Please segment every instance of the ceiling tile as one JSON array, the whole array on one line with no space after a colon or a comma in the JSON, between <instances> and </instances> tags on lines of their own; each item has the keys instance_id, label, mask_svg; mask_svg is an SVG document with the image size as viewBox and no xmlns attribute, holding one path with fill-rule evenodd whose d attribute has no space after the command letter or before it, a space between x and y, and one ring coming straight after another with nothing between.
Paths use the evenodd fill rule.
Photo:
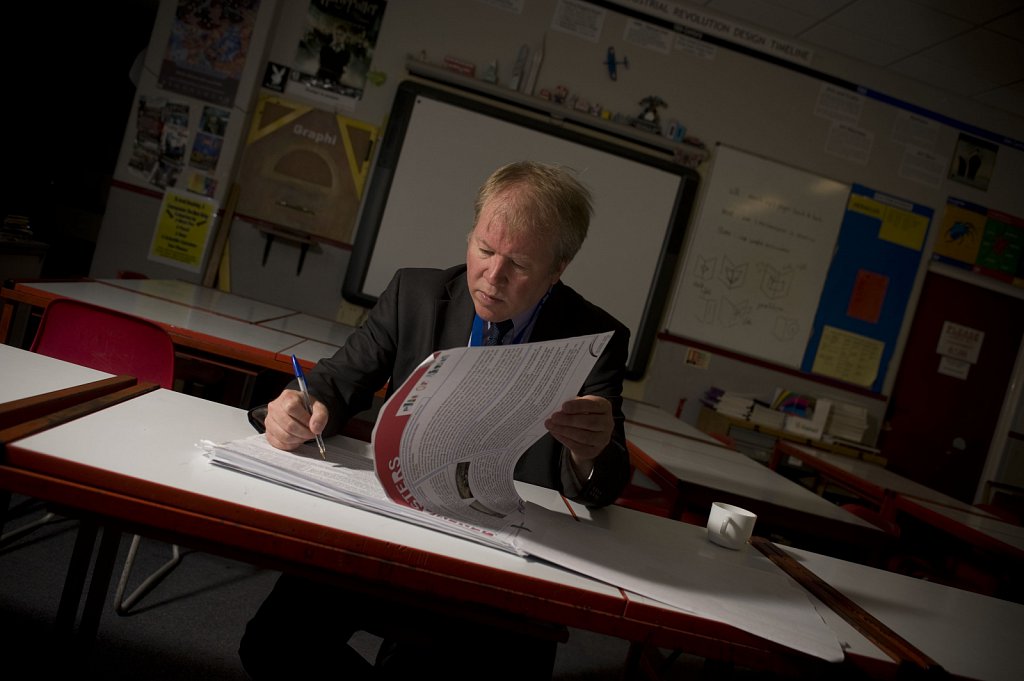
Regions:
<instances>
[{"instance_id":1,"label":"ceiling tile","mask_svg":"<svg viewBox=\"0 0 1024 681\"><path fill-rule=\"evenodd\" d=\"M912 53L931 46L972 28L971 24L912 2L888 2L884 0L857 0L828 19L828 24L866 36L887 44L900 47L902 54Z\"/></svg>"},{"instance_id":2,"label":"ceiling tile","mask_svg":"<svg viewBox=\"0 0 1024 681\"><path fill-rule=\"evenodd\" d=\"M1014 85L993 90L976 96L976 100L991 107L1003 110L1019 116L1024 110L1024 85Z\"/></svg>"},{"instance_id":3,"label":"ceiling tile","mask_svg":"<svg viewBox=\"0 0 1024 681\"><path fill-rule=\"evenodd\" d=\"M817 21L816 17L783 6L779 3L768 0L712 0L707 6L711 11L731 17L749 25L763 28L783 36L795 36Z\"/></svg>"},{"instance_id":4,"label":"ceiling tile","mask_svg":"<svg viewBox=\"0 0 1024 681\"><path fill-rule=\"evenodd\" d=\"M1024 43L1016 41L986 29L977 29L956 37L942 44L921 52L920 56L950 67L956 66L982 74L988 80L997 85L1003 85L1024 79Z\"/></svg>"},{"instance_id":5,"label":"ceiling tile","mask_svg":"<svg viewBox=\"0 0 1024 681\"><path fill-rule=\"evenodd\" d=\"M924 5L932 9L970 22L974 24L983 24L1024 7L1024 0L971 0L967 3L963 0L914 0L919 4Z\"/></svg>"},{"instance_id":6,"label":"ceiling tile","mask_svg":"<svg viewBox=\"0 0 1024 681\"><path fill-rule=\"evenodd\" d=\"M800 39L812 46L832 51L877 66L885 66L904 57L907 51L902 47L891 45L870 36L858 33L830 23L825 23L817 26L804 33Z\"/></svg>"},{"instance_id":7,"label":"ceiling tile","mask_svg":"<svg viewBox=\"0 0 1024 681\"><path fill-rule=\"evenodd\" d=\"M1024 9L1020 9L1011 14L987 23L984 27L1001 34L1015 39L1019 41L1024 41Z\"/></svg>"},{"instance_id":8,"label":"ceiling tile","mask_svg":"<svg viewBox=\"0 0 1024 681\"><path fill-rule=\"evenodd\" d=\"M970 97L994 89L1000 85L986 78L984 73L980 73L963 64L946 64L922 55L915 55L893 65L892 70L914 79L930 84L935 87L963 96Z\"/></svg>"}]
</instances>

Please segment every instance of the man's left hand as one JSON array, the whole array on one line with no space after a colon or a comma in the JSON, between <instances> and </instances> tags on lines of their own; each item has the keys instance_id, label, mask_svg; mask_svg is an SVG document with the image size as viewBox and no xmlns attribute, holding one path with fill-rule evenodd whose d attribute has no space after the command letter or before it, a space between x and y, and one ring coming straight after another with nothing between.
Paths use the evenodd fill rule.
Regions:
<instances>
[{"instance_id":1,"label":"man's left hand","mask_svg":"<svg viewBox=\"0 0 1024 681\"><path fill-rule=\"evenodd\" d=\"M611 402L602 397L590 395L576 398L565 402L559 411L551 415L545 422L545 426L554 438L570 450L573 468L580 480L588 479L593 469L593 461L607 446L611 439L614 427Z\"/></svg>"}]
</instances>

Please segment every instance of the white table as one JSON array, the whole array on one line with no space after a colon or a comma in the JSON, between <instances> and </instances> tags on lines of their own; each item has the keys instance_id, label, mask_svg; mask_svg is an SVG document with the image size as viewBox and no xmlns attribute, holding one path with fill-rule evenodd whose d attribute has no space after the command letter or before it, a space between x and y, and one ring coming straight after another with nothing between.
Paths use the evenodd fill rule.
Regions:
<instances>
[{"instance_id":1,"label":"white table","mask_svg":"<svg viewBox=\"0 0 1024 681\"><path fill-rule=\"evenodd\" d=\"M1020 646L1024 623L1024 605L1001 600L791 547L781 547L806 567L954 675L986 681L1016 681L1024 668L1024 647ZM592 511L573 505L577 513L604 527L651 538L662 543L684 570L692 556L702 556L762 569L770 569L770 561L750 545L744 551L729 551L707 541L705 528L613 507ZM820 614L847 647L847 661L865 672L865 678L892 678L894 666L888 657L840 616L810 595ZM631 596L635 610L664 609L659 603L639 596ZM671 648L671 643L654 639L654 644ZM671 626L666 614L666 628Z\"/></svg>"},{"instance_id":2,"label":"white table","mask_svg":"<svg viewBox=\"0 0 1024 681\"><path fill-rule=\"evenodd\" d=\"M989 516L989 514L971 505L898 474L878 464L794 443L779 441L770 465L775 466L784 457L789 457L791 466L793 461L815 471L831 481L882 506L890 495L895 493L930 501L966 512Z\"/></svg>"},{"instance_id":3,"label":"white table","mask_svg":"<svg viewBox=\"0 0 1024 681\"><path fill-rule=\"evenodd\" d=\"M100 283L199 309L248 322L258 323L298 314L294 310L262 302L236 294L179 280L135 279L96 279Z\"/></svg>"},{"instance_id":4,"label":"white table","mask_svg":"<svg viewBox=\"0 0 1024 681\"><path fill-rule=\"evenodd\" d=\"M762 529L769 527L806 542L815 542L814 546L828 546L849 556L858 551L858 547L871 547L875 552L887 539L877 527L848 512L804 487L758 463L741 453L718 445L675 437L667 433L657 433L626 423L626 438L639 448L676 482L682 504L694 510L695 520L702 520L715 500L742 506L758 514Z\"/></svg>"},{"instance_id":5,"label":"white table","mask_svg":"<svg viewBox=\"0 0 1024 681\"><path fill-rule=\"evenodd\" d=\"M0 343L0 403L5 403L113 377L111 374L41 355Z\"/></svg>"},{"instance_id":6,"label":"white table","mask_svg":"<svg viewBox=\"0 0 1024 681\"><path fill-rule=\"evenodd\" d=\"M268 320L260 323L263 326L283 331L293 335L338 347L343 346L356 328L342 323L303 313L296 313L291 315Z\"/></svg>"},{"instance_id":7,"label":"white table","mask_svg":"<svg viewBox=\"0 0 1024 681\"><path fill-rule=\"evenodd\" d=\"M252 433L244 411L170 391L158 390L10 444L6 462L0 466L0 484L11 484L24 493L43 493L65 502L73 496L77 507L115 522L156 530L199 543L199 548L213 547L345 579L359 579L393 596L405 589L445 600L445 608L466 601L555 622L640 641L662 627L659 619L623 617L630 600L620 589L543 561L524 558L379 515L372 514L210 465L195 446L198 439L229 440ZM719 638L718 655L728 655L733 644L799 660L805 657L776 647L742 631L710 623ZM694 636L708 640L709 620L676 610L672 616L684 643ZM526 487L534 501L544 501L551 508L565 505L554 491ZM332 437L327 446L366 447L365 443Z\"/></svg>"},{"instance_id":8,"label":"white table","mask_svg":"<svg viewBox=\"0 0 1024 681\"><path fill-rule=\"evenodd\" d=\"M724 446L716 439L695 426L674 417L655 405L631 399L623 399L622 407L627 423L650 430L674 434L691 439Z\"/></svg>"}]
</instances>

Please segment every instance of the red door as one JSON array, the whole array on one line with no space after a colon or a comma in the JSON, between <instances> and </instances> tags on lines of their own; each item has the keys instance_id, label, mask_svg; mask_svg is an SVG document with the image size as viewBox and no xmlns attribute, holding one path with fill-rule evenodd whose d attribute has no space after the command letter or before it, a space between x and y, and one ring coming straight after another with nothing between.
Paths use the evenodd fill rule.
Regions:
<instances>
[{"instance_id":1,"label":"red door","mask_svg":"<svg viewBox=\"0 0 1024 681\"><path fill-rule=\"evenodd\" d=\"M892 392L886 424L878 442L893 471L966 502L972 503L1024 332L1024 300L928 271ZM943 360L938 347L948 348L950 337L946 322L957 325L955 330L983 332L976 362L966 367Z\"/></svg>"}]
</instances>

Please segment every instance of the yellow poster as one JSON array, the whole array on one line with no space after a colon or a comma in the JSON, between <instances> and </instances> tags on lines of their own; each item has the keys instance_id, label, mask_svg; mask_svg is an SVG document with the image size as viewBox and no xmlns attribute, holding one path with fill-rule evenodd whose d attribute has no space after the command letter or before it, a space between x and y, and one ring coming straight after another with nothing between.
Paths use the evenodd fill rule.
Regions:
<instances>
[{"instance_id":1,"label":"yellow poster","mask_svg":"<svg viewBox=\"0 0 1024 681\"><path fill-rule=\"evenodd\" d=\"M877 237L918 251L923 247L929 224L929 217L914 213L911 204L904 208L887 204L870 197L858 194L852 194L848 204L848 210L859 212L882 221Z\"/></svg>"},{"instance_id":2,"label":"yellow poster","mask_svg":"<svg viewBox=\"0 0 1024 681\"><path fill-rule=\"evenodd\" d=\"M165 194L150 249L149 259L194 272L199 272L211 233L216 213L217 205L214 201L191 194L168 189Z\"/></svg>"},{"instance_id":3,"label":"yellow poster","mask_svg":"<svg viewBox=\"0 0 1024 681\"><path fill-rule=\"evenodd\" d=\"M881 341L826 325L822 331L821 338L813 364L812 373L839 379L859 386L870 387L877 377L885 344Z\"/></svg>"}]
</instances>

